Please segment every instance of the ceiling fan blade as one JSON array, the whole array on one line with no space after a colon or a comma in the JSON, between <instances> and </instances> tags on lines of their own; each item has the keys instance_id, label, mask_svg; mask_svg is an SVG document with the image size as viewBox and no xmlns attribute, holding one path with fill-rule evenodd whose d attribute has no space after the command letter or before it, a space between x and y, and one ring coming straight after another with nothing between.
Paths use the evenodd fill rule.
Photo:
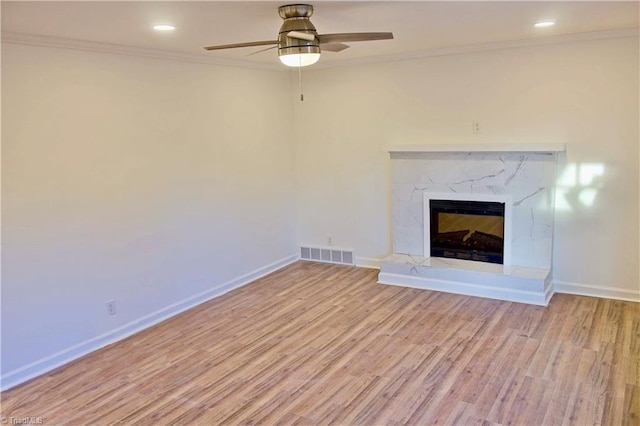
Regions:
<instances>
[{"instance_id":1,"label":"ceiling fan blade","mask_svg":"<svg viewBox=\"0 0 640 426\"><path fill-rule=\"evenodd\" d=\"M260 46L271 45L277 45L279 41L275 40L276 41L262 41L250 42L230 44L204 47L204 49L209 51L212 50L218 50L235 48L248 47Z\"/></svg>"},{"instance_id":2,"label":"ceiling fan blade","mask_svg":"<svg viewBox=\"0 0 640 426\"><path fill-rule=\"evenodd\" d=\"M287 37L309 41L311 41L315 40L315 36L313 34L305 33L297 31L291 31L287 33Z\"/></svg>"},{"instance_id":3,"label":"ceiling fan blade","mask_svg":"<svg viewBox=\"0 0 640 426\"><path fill-rule=\"evenodd\" d=\"M322 44L321 47L322 51L335 52L339 52L346 49L350 47L351 46L341 43L325 43L327 44Z\"/></svg>"},{"instance_id":4,"label":"ceiling fan blade","mask_svg":"<svg viewBox=\"0 0 640 426\"><path fill-rule=\"evenodd\" d=\"M318 37L320 44L336 43L347 42L368 41L381 40L393 39L393 33L389 32L370 32L368 33L346 33L326 34L318 35Z\"/></svg>"},{"instance_id":5,"label":"ceiling fan blade","mask_svg":"<svg viewBox=\"0 0 640 426\"><path fill-rule=\"evenodd\" d=\"M273 46L263 49L253 52L245 56L252 56L256 54L264 52L270 50L275 49L279 46L275 45L277 46Z\"/></svg>"}]
</instances>

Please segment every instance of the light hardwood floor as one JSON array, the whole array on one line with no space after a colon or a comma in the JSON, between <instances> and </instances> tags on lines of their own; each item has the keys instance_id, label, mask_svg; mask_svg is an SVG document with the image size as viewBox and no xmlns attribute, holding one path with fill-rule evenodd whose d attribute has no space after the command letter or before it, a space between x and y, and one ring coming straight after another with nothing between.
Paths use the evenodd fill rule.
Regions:
<instances>
[{"instance_id":1,"label":"light hardwood floor","mask_svg":"<svg viewBox=\"0 0 640 426\"><path fill-rule=\"evenodd\" d=\"M255 282L209 302L1 395L3 417L42 416L49 425L74 424L206 425L225 424L323 424L356 425L401 424L636 425L640 424L640 304L570 295L555 295L547 308L536 306L376 284L377 271L345 266L298 262Z\"/></svg>"}]
</instances>

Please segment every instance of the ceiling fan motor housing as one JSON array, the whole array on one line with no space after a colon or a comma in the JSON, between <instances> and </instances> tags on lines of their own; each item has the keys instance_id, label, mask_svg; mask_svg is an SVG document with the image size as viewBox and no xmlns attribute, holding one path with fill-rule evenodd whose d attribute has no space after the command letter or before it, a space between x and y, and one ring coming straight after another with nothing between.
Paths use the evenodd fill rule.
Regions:
<instances>
[{"instance_id":1,"label":"ceiling fan motor housing","mask_svg":"<svg viewBox=\"0 0 640 426\"><path fill-rule=\"evenodd\" d=\"M279 56L292 54L309 53L320 53L320 49L318 37L316 29L309 19L313 12L313 6L306 4L292 4L279 7L278 11L280 16L284 21L280 28L278 36L278 52ZM314 40L305 40L286 36L291 31L299 32L314 35Z\"/></svg>"}]
</instances>

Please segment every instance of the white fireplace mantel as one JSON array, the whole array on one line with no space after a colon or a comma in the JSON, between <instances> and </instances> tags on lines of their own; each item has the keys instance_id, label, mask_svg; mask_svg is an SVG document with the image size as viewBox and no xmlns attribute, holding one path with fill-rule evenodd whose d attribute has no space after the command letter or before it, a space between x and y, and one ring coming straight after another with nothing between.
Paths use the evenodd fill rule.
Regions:
<instances>
[{"instance_id":1,"label":"white fireplace mantel","mask_svg":"<svg viewBox=\"0 0 640 426\"><path fill-rule=\"evenodd\" d=\"M537 153L557 153L566 151L566 144L562 143L498 143L488 144L434 144L412 145L401 145L393 146L387 150L391 153L425 153L448 152L475 152L479 153L486 152L505 152L516 153L520 152Z\"/></svg>"}]
</instances>

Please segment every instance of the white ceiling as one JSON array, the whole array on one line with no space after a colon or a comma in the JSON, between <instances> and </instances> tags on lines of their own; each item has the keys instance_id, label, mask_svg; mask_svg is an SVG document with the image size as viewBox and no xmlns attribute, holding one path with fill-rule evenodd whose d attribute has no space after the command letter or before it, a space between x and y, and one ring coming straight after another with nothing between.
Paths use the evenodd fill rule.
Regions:
<instances>
[{"instance_id":1,"label":"white ceiling","mask_svg":"<svg viewBox=\"0 0 640 426\"><path fill-rule=\"evenodd\" d=\"M320 63L334 65L364 58L387 57L474 45L555 37L575 34L639 28L639 1L466 1L311 1L315 9L312 21L320 33L384 31L393 31L395 40L351 43L351 48L339 53L324 52ZM276 9L286 1L67 1L2 1L2 31L5 38L18 33L144 48L210 58L240 60L255 64L279 64L274 50L248 56L260 48L246 48L212 52L203 51L202 46L261 40L275 40L281 21ZM171 23L178 27L173 33L160 33L150 28L157 23ZM555 19L556 26L536 29L532 26L537 20Z\"/></svg>"}]
</instances>

